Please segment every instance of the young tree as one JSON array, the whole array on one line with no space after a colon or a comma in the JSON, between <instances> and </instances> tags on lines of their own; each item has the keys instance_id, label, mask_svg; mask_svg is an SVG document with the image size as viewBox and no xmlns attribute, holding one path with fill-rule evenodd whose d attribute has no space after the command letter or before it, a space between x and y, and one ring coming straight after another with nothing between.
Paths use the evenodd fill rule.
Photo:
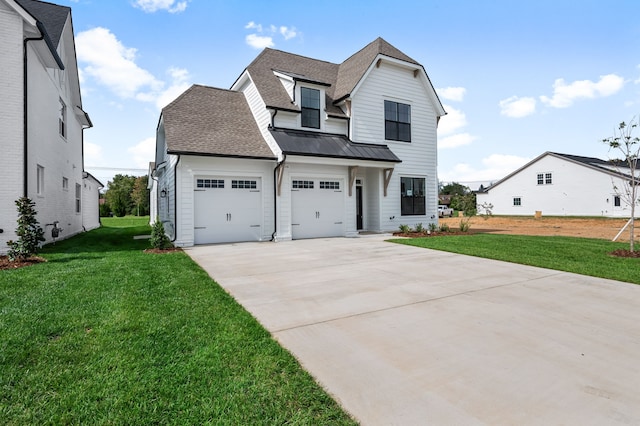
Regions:
<instances>
[{"instance_id":1,"label":"young tree","mask_svg":"<svg viewBox=\"0 0 640 426\"><path fill-rule=\"evenodd\" d=\"M634 227L635 211L636 205L638 201L638 186L640 183L640 179L637 174L638 159L640 155L640 138L634 135L638 126L638 122L635 117L629 123L621 122L616 130L614 130L614 136L602 140L602 142L608 145L610 149L622 154L622 160L613 162L624 177L622 179L622 188L620 188L614 183L613 187L616 194L631 208L629 226L630 252L634 252L635 226Z\"/></svg>"},{"instance_id":2,"label":"young tree","mask_svg":"<svg viewBox=\"0 0 640 426\"><path fill-rule=\"evenodd\" d=\"M150 242L152 248L159 249L164 249L168 248L172 246L171 242L168 236L166 235L163 223L157 216L156 219L153 226L152 226Z\"/></svg>"},{"instance_id":3,"label":"young tree","mask_svg":"<svg viewBox=\"0 0 640 426\"><path fill-rule=\"evenodd\" d=\"M147 175L136 178L131 195L132 200L136 208L136 215L139 216L148 214L149 210L149 202L150 202L148 186L148 176Z\"/></svg>"},{"instance_id":4,"label":"young tree","mask_svg":"<svg viewBox=\"0 0 640 426\"><path fill-rule=\"evenodd\" d=\"M8 240L7 244L9 247L8 256L11 261L22 260L26 259L36 254L38 250L40 242L45 241L44 232L36 218L35 203L30 199L26 197L17 199L16 204L19 215L17 221L18 225L16 232L18 239L17 241Z\"/></svg>"}]
</instances>

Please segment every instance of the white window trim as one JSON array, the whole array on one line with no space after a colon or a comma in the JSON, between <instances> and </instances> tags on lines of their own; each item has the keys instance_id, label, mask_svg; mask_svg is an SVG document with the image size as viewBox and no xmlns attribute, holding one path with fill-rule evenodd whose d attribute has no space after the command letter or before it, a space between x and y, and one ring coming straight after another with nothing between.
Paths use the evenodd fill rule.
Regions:
<instances>
[{"instance_id":1,"label":"white window trim","mask_svg":"<svg viewBox=\"0 0 640 426\"><path fill-rule=\"evenodd\" d=\"M297 125L299 129L307 131L323 132L325 128L325 123L327 118L326 111L326 98L325 89L323 86L315 85L307 83L302 83L298 82L295 87L295 105L300 108L300 112L297 118ZM310 89L318 90L320 98L320 128L302 127L302 116L301 93L301 88L304 87Z\"/></svg>"},{"instance_id":2,"label":"white window trim","mask_svg":"<svg viewBox=\"0 0 640 426\"><path fill-rule=\"evenodd\" d=\"M44 197L44 192L45 176L44 178L45 169L44 167L38 164L37 166L36 177L36 192L37 196L42 197Z\"/></svg>"}]
</instances>

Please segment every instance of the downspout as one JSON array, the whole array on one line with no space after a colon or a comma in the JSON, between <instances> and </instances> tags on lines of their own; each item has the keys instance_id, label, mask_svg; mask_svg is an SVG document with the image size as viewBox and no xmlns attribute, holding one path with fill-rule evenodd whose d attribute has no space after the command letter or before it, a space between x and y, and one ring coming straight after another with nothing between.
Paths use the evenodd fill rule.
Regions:
<instances>
[{"instance_id":1,"label":"downspout","mask_svg":"<svg viewBox=\"0 0 640 426\"><path fill-rule=\"evenodd\" d=\"M274 231L270 241L275 242L275 236L277 232L277 177L277 173L280 168L283 167L284 163L286 160L286 154L283 153L283 157L282 161L278 162L273 172L274 176L273 194L274 204Z\"/></svg>"},{"instance_id":2,"label":"downspout","mask_svg":"<svg viewBox=\"0 0 640 426\"><path fill-rule=\"evenodd\" d=\"M28 197L28 80L27 64L28 62L27 43L30 41L39 41L44 39L44 35L41 31L41 37L25 38L23 41L23 127L24 125L23 134L23 165L24 169L23 184L23 197Z\"/></svg>"},{"instance_id":3,"label":"downspout","mask_svg":"<svg viewBox=\"0 0 640 426\"><path fill-rule=\"evenodd\" d=\"M171 241L172 243L176 241L177 237L177 168L181 158L181 157L178 153L178 159L174 167L174 224L173 222L174 228L174 236L172 240Z\"/></svg>"}]
</instances>

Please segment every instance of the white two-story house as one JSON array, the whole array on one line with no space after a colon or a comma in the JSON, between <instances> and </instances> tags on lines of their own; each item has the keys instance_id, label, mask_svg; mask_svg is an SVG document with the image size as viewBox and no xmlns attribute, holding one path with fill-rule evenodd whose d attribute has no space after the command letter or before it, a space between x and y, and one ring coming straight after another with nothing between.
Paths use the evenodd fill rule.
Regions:
<instances>
[{"instance_id":1,"label":"white two-story house","mask_svg":"<svg viewBox=\"0 0 640 426\"><path fill-rule=\"evenodd\" d=\"M92 176L83 172L83 130L92 126L88 115L83 111L78 77L72 21L70 8L33 0L0 0L0 58L2 66L0 77L0 180L4 183L0 188L0 254L7 251L7 240L16 240L17 214L15 201L25 195L36 202L37 218L46 235L47 241L51 241L53 224L62 229L57 238L65 238L87 229L99 226L97 209L99 188L103 185Z\"/></svg>"},{"instance_id":2,"label":"white two-story house","mask_svg":"<svg viewBox=\"0 0 640 426\"><path fill-rule=\"evenodd\" d=\"M400 224L437 223L437 124L445 112L423 66L379 37L340 64L336 64L267 48L244 70L229 90L194 85L162 110L158 126L154 177L157 181L157 213L177 246L225 242L279 240L357 235L362 231L395 231Z\"/></svg>"}]
</instances>

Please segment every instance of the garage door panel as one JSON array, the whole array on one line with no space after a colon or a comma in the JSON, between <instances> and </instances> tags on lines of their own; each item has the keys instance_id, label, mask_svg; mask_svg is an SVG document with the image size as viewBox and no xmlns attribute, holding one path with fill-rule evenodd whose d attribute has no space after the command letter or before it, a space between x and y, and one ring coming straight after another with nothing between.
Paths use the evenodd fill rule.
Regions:
<instances>
[{"instance_id":1,"label":"garage door panel","mask_svg":"<svg viewBox=\"0 0 640 426\"><path fill-rule=\"evenodd\" d=\"M305 178L292 180L292 189L291 193L292 205L292 235L293 239L341 236L344 235L343 219L344 215L344 196L342 180L336 179L320 179Z\"/></svg>"},{"instance_id":2,"label":"garage door panel","mask_svg":"<svg viewBox=\"0 0 640 426\"><path fill-rule=\"evenodd\" d=\"M201 244L260 240L262 235L262 207L261 178L225 178L211 179L196 178L196 188L194 194L195 211L194 215L195 225L194 223L195 244Z\"/></svg>"}]
</instances>

